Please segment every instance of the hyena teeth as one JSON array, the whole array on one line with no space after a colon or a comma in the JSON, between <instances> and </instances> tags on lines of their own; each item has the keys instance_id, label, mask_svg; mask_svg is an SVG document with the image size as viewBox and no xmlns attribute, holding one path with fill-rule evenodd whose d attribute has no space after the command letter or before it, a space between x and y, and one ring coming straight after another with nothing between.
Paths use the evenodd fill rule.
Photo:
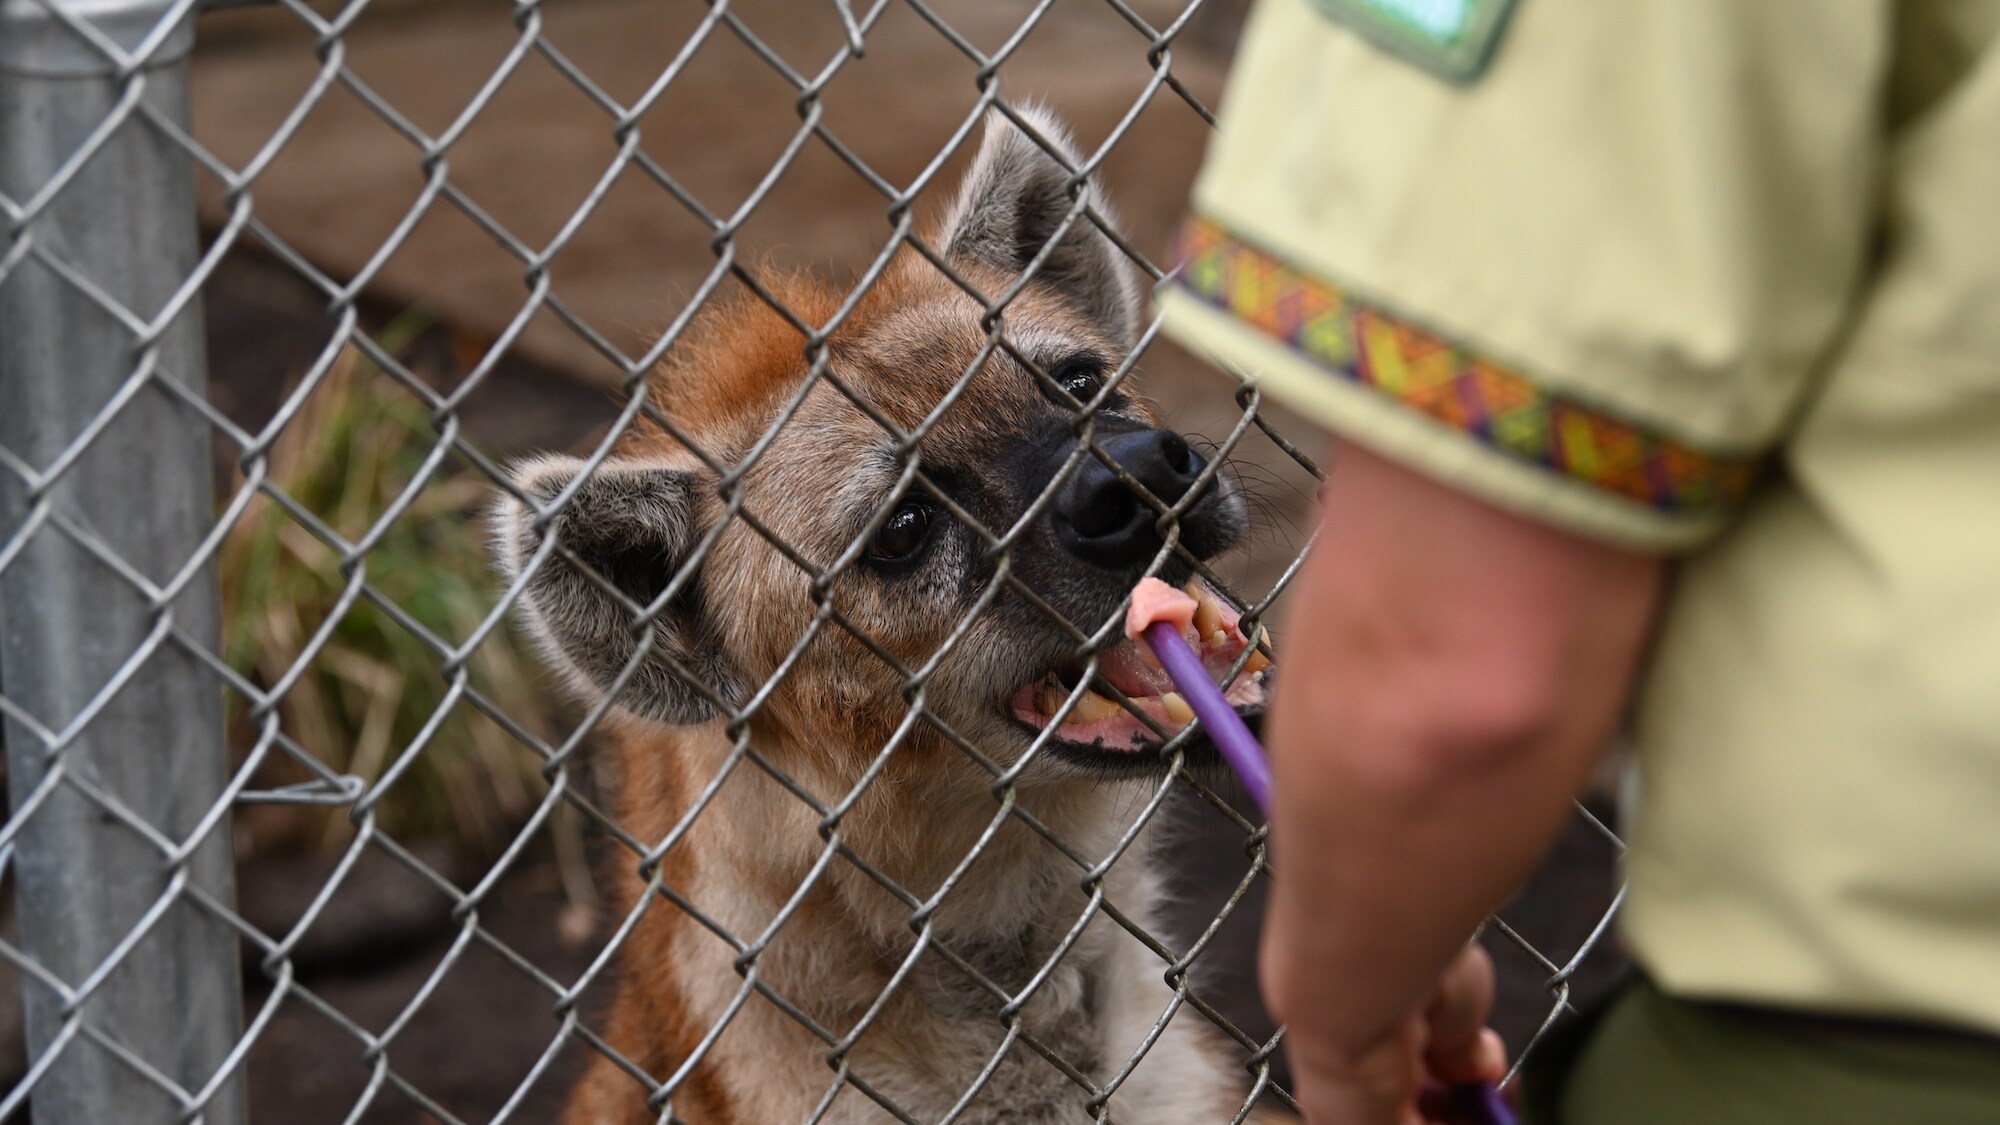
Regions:
<instances>
[{"instance_id":1,"label":"hyena teeth","mask_svg":"<svg viewBox=\"0 0 2000 1125\"><path fill-rule=\"evenodd\" d=\"M1043 686L1036 696L1036 705L1039 712L1046 717L1054 717L1067 697L1067 693L1059 686L1051 681Z\"/></svg>"},{"instance_id":2,"label":"hyena teeth","mask_svg":"<svg viewBox=\"0 0 2000 1125\"><path fill-rule=\"evenodd\" d=\"M1177 692L1167 692L1160 697L1168 717L1175 724L1184 726L1193 720L1194 712L1182 696Z\"/></svg>"},{"instance_id":3,"label":"hyena teeth","mask_svg":"<svg viewBox=\"0 0 2000 1125\"><path fill-rule=\"evenodd\" d=\"M1270 666L1271 661L1258 649L1253 647L1249 654L1244 667L1244 674L1253 675L1261 672ZM1260 626L1255 644L1260 644L1268 647L1269 640L1267 631Z\"/></svg>"},{"instance_id":4,"label":"hyena teeth","mask_svg":"<svg viewBox=\"0 0 2000 1125\"><path fill-rule=\"evenodd\" d=\"M1092 690L1086 690L1071 714L1071 722L1092 723L1116 717L1124 713L1120 705Z\"/></svg>"},{"instance_id":5,"label":"hyena teeth","mask_svg":"<svg viewBox=\"0 0 2000 1125\"><path fill-rule=\"evenodd\" d=\"M1223 621L1220 604L1200 580L1189 583L1188 591L1196 600L1193 624L1197 634L1205 643L1213 645L1223 637Z\"/></svg>"}]
</instances>

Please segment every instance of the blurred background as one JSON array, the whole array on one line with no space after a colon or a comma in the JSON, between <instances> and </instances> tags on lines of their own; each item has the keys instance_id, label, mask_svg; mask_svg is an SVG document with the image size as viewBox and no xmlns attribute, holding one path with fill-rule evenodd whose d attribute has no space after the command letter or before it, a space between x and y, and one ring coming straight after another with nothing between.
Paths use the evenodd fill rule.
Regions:
<instances>
[{"instance_id":1,"label":"blurred background","mask_svg":"<svg viewBox=\"0 0 2000 1125\"><path fill-rule=\"evenodd\" d=\"M1164 269L1210 127L1185 96L1216 106L1247 0L1211 0L1190 14L1179 0L963 0L859 5L866 52L829 72L850 31L832 0L742 0L727 21L693 0L556 0L531 8L490 0L381 0L344 6L322 2L231 6L201 16L192 71L194 137L217 164L255 177L234 193L209 169L197 185L204 240L229 244L203 289L211 403L247 435L280 425L266 471L288 503L258 490L218 554L228 665L260 688L278 683L312 652L276 711L284 736L330 771L383 786L366 847L344 805L258 804L238 810L234 843L242 914L268 935L298 932L291 958L303 991L280 997L248 1058L255 1121L485 1121L511 1103L510 1120L552 1120L585 1049L561 1035L550 982L568 985L603 948L605 919L593 869L606 853L586 819L550 795L539 751L571 737L577 717L511 631L494 631L466 664L483 706L452 693L439 653L472 637L497 600L480 517L492 489L479 464L437 448L447 399L451 426L492 465L533 451L589 449L617 417L629 367L690 305L735 286L727 264L850 274L878 254L893 230L887 194L921 181L920 214L941 209L972 146L944 156L990 78L1008 100L1047 102L1092 153L1111 141L1100 172L1133 247ZM1551 1013L1550 976L1590 937L1614 896L1615 843L1581 817L1542 876L1504 916L1523 942L1489 932L1504 980L1500 1026L1516 1047ZM1261 516L1254 546L1229 569L1237 593L1254 602L1271 592L1314 526L1314 478L1267 436L1253 430L1234 453ZM1187 801L1172 857L1185 924L1196 932L1245 870L1242 834L1210 809ZM1142 385L1179 429L1221 440L1241 416L1231 383L1165 342L1145 354ZM1233 915L1202 987L1254 1027L1253 900ZM377 529L361 599L314 521L351 543ZM247 487L242 447L218 427L213 472L222 503ZM0 1066L11 1088L24 1066L17 1004L0 1005ZM313 781L298 755L270 755L252 783L263 790ZM231 740L239 757L258 743L265 719L232 697ZM1267 425L1317 458L1322 441L1309 426L1267 409ZM800 132L803 84L846 156ZM393 1033L385 1085L351 1028ZM247 1004L254 1014L269 997L267 977L246 953ZM1588 992L1617 970L1607 949L1574 982ZM469 915L440 884L465 890L491 882ZM989 76L974 55L1005 57Z\"/></svg>"}]
</instances>

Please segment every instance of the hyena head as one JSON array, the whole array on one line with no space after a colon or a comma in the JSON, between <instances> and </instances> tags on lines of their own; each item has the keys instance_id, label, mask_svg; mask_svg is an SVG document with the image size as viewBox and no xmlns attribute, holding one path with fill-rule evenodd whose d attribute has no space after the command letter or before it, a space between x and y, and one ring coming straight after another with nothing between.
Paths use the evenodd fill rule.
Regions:
<instances>
[{"instance_id":1,"label":"hyena head","mask_svg":"<svg viewBox=\"0 0 2000 1125\"><path fill-rule=\"evenodd\" d=\"M547 457L517 467L515 486L542 511L505 500L498 548L545 649L579 694L649 721L680 725L713 722L748 709L753 738L850 780L893 740L892 771L922 770L957 740L1008 766L1036 747L1023 781L1055 781L1159 762L1150 749L1187 720L1187 707L1110 622L1144 573L1187 584L1194 566L1234 546L1246 532L1245 507L1234 479L1176 432L1120 377L1141 328L1141 294L1120 248L1074 206L1073 173L1024 130L995 113L956 201L925 243L990 300L1021 286L999 320L1011 347L999 347L986 309L923 254L903 248L825 341L825 377L809 384L808 339L762 297L747 297L712 313L649 385L650 402L673 426L643 423L590 473L574 459ZM1261 660L1235 627L1237 615L1198 582L1200 642L1214 667L1250 666L1229 691L1240 706L1261 704ZM768 286L797 319L817 331L834 319L848 295L835 287L791 279ZM1072 168L1081 163L1059 123L1034 111L1026 119ZM1080 190L1098 216L1109 215L1099 187L1086 181Z\"/></svg>"}]
</instances>

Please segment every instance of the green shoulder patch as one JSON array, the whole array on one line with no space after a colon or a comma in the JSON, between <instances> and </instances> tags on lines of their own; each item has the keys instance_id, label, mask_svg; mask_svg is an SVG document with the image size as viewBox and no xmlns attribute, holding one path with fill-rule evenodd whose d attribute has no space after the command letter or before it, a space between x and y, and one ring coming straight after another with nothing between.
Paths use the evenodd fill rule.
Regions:
<instances>
[{"instance_id":1,"label":"green shoulder patch","mask_svg":"<svg viewBox=\"0 0 2000 1125\"><path fill-rule=\"evenodd\" d=\"M1449 81L1466 85L1476 80L1487 67L1516 0L1311 0L1322 12L1381 47Z\"/></svg>"}]
</instances>

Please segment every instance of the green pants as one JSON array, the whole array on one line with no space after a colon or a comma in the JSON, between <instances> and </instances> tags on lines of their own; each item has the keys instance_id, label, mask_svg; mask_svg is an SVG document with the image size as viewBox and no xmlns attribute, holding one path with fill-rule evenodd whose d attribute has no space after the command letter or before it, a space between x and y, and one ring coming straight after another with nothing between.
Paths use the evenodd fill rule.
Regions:
<instances>
[{"instance_id":1,"label":"green pants","mask_svg":"<svg viewBox=\"0 0 2000 1125\"><path fill-rule=\"evenodd\" d=\"M1560 1029L1546 1056L1539 1049L1523 1076L1524 1122L1533 1125L2000 1125L2000 1042L1929 1030L1785 1016L1732 1006L1686 1002L1668 997L1649 983L1637 980L1590 1017Z\"/></svg>"}]
</instances>

